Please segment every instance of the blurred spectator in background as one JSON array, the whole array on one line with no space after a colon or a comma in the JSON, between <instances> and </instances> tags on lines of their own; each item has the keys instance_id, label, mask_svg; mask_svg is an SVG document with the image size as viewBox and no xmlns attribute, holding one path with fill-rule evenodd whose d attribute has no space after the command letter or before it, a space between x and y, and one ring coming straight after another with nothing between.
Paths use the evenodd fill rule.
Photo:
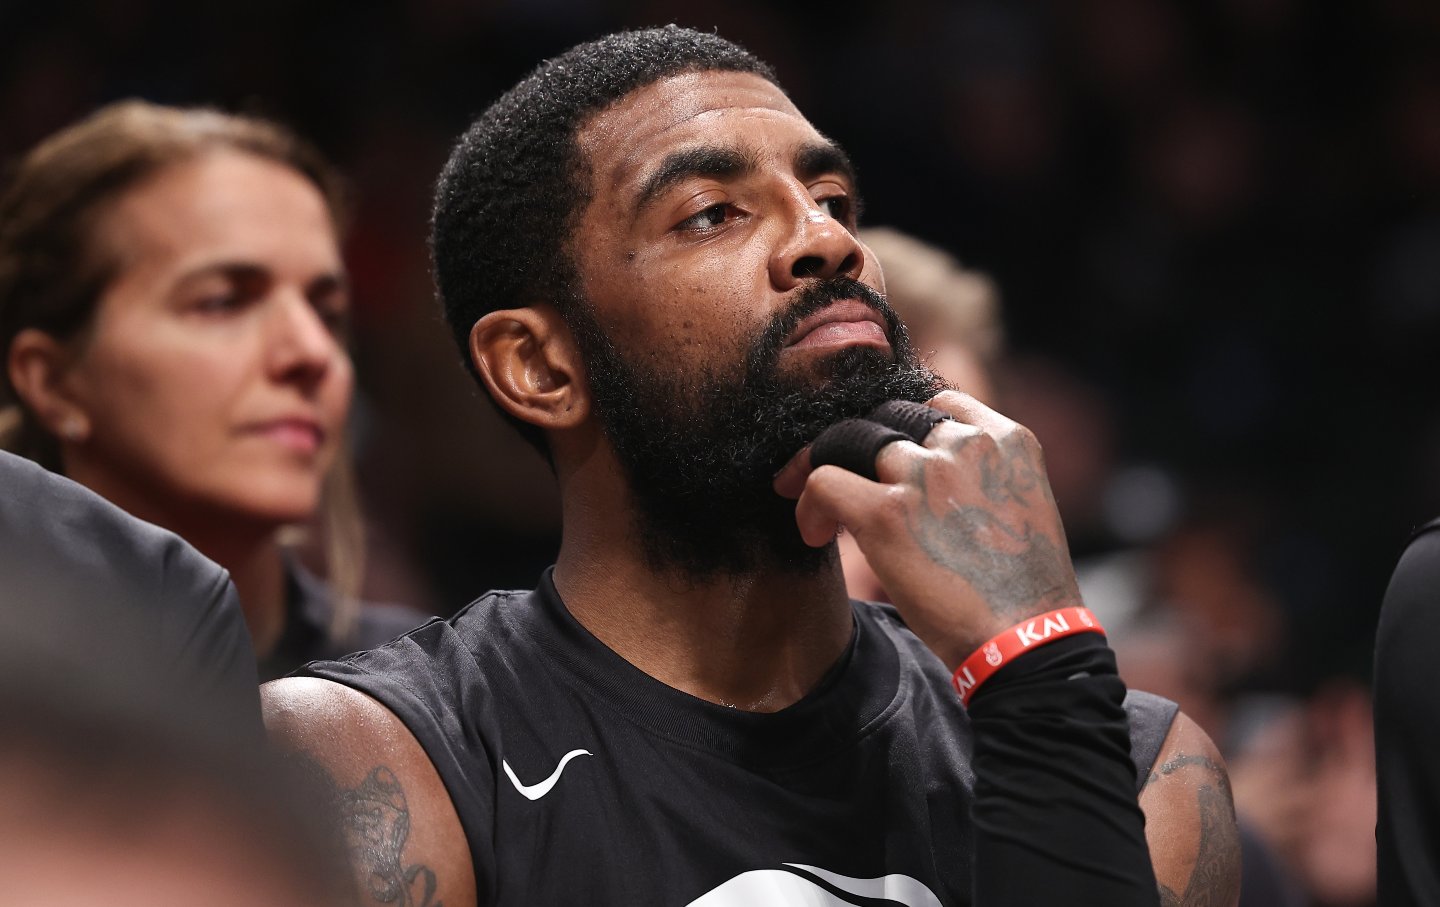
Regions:
<instances>
[{"instance_id":1,"label":"blurred spectator in background","mask_svg":"<svg viewBox=\"0 0 1440 907\"><path fill-rule=\"evenodd\" d=\"M997 290L988 276L965 268L952 255L937 247L890 227L863 228L858 236L873 251L883 268L886 298L909 331L913 347L928 367L952 386L991 406L996 406L992 367L1002 352L1004 337ZM847 589L852 597L863 600L889 602L887 593L848 532L840 534L838 541Z\"/></svg>"},{"instance_id":2,"label":"blurred spectator in background","mask_svg":"<svg viewBox=\"0 0 1440 907\"><path fill-rule=\"evenodd\" d=\"M0 205L0 344L6 366L0 401L10 403L5 445L81 483L141 518L171 529L229 570L236 584L264 680L309 661L379 644L419 622L410 611L358 605L360 524L343 443L353 371L343 342L350 295L338 244L341 211L336 178L324 161L301 140L271 122L127 101L103 109L38 145L22 162ZM309 521L319 510L330 549L328 586L304 571L280 543L281 529Z\"/></svg>"},{"instance_id":3,"label":"blurred spectator in background","mask_svg":"<svg viewBox=\"0 0 1440 907\"><path fill-rule=\"evenodd\" d=\"M908 328L914 345L928 366L956 387L990 406L997 402L992 371L1004 349L1004 331L997 288L988 275L965 267L945 250L890 227L871 227L860 230L860 239L873 251L884 267L887 297Z\"/></svg>"}]
</instances>

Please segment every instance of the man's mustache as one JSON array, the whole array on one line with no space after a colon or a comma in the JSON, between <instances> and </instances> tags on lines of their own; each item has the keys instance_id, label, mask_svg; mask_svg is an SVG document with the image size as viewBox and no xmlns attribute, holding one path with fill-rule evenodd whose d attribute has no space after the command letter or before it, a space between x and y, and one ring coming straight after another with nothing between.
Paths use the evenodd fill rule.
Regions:
<instances>
[{"instance_id":1,"label":"man's mustache","mask_svg":"<svg viewBox=\"0 0 1440 907\"><path fill-rule=\"evenodd\" d=\"M893 348L897 343L897 339L907 337L903 323L883 295L868 285L853 278L840 276L817 280L802 289L794 303L784 311L776 313L753 347L748 364L750 374L756 374L756 369L765 370L777 361L786 340L804 319L834 303L843 300L856 300L874 310L884 321L887 335Z\"/></svg>"}]
</instances>

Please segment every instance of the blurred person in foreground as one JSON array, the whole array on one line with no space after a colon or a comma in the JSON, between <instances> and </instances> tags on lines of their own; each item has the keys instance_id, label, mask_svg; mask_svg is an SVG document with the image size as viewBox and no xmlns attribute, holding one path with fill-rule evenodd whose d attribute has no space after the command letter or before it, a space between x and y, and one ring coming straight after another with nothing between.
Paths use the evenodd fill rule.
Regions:
<instances>
[{"instance_id":1,"label":"blurred person in foreground","mask_svg":"<svg viewBox=\"0 0 1440 907\"><path fill-rule=\"evenodd\" d=\"M335 175L312 148L274 123L199 109L177 109L132 100L107 107L42 142L22 160L0 202L0 349L5 367L0 382L0 443L96 491L135 516L171 529L228 570L235 582L264 680L315 658L332 657L390 639L420 619L406 610L359 606L360 525L343 440L354 378L343 340L350 296L339 246L341 203ZM310 521L319 512L324 519L333 589L302 569L281 543L281 530Z\"/></svg>"},{"instance_id":2,"label":"blurred person in foreground","mask_svg":"<svg viewBox=\"0 0 1440 907\"><path fill-rule=\"evenodd\" d=\"M1379 808L1377 827L1379 903L1385 907L1440 906L1440 697L1437 693L1436 647L1440 637L1440 519L1426 524L1412 536L1397 565L1384 597L1377 633L1374 678L1374 725Z\"/></svg>"},{"instance_id":3,"label":"blurred person in foreground","mask_svg":"<svg viewBox=\"0 0 1440 907\"><path fill-rule=\"evenodd\" d=\"M271 733L321 765L341 790L406 806L351 857L375 901L451 904L860 904L1234 904L1239 863L1224 771L1206 735L1164 700L1124 690L1109 650L1081 605L1033 435L924 370L888 304L876 260L855 236L858 192L848 157L801 116L761 61L718 36L671 27L601 37L547 62L499 99L458 142L438 184L432 243L437 280L452 332L489 395L549 457L561 488L564 523L560 557L533 592L493 593L388 645L269 684L262 691ZM833 539L843 522L893 594L896 608L849 600ZM398 893L383 871L399 867L408 886ZM373 829L372 816L356 810L350 828Z\"/></svg>"},{"instance_id":4,"label":"blurred person in foreground","mask_svg":"<svg viewBox=\"0 0 1440 907\"><path fill-rule=\"evenodd\" d=\"M0 857L8 899L29 905L135 907L337 907L355 902L326 790L255 748L236 746L232 736L213 722L212 701L177 701L173 687L182 682L164 664L132 660L99 668L89 656L117 643L105 621L76 627L61 641L43 624L11 622L9 609L0 613L0 789Z\"/></svg>"},{"instance_id":5,"label":"blurred person in foreground","mask_svg":"<svg viewBox=\"0 0 1440 907\"><path fill-rule=\"evenodd\" d=\"M0 451L0 641L10 656L20 653L48 667L46 672L10 671L5 694L19 698L42 695L56 663L70 664L72 672L102 690L112 677L146 676L155 679L155 709L180 709L199 716L213 733L232 737L234 747L253 745L262 738L255 665L237 597L225 571L170 532L135 518L92 492L25 459Z\"/></svg>"}]
</instances>

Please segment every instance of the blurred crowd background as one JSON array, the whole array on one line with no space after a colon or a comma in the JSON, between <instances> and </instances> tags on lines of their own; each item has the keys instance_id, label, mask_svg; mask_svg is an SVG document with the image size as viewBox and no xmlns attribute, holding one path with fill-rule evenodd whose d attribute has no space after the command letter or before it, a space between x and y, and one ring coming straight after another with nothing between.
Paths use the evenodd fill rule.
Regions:
<instances>
[{"instance_id":1,"label":"blurred crowd background","mask_svg":"<svg viewBox=\"0 0 1440 907\"><path fill-rule=\"evenodd\" d=\"M42 3L0 0L0 159L9 162L42 137L107 101L132 97L271 115L315 141L348 175L356 208L346 250L357 293L353 337L359 384L355 439L372 542L367 595L447 615L489 587L529 587L554 554L559 514L546 467L496 416L465 375L433 301L424 242L431 186L452 141L473 116L541 59L610 29L670 22L716 30L770 60L802 112L850 151L860 170L868 224L892 225L946 249L999 287L1006 350L993 365L994 403L1040 435L1090 603L1105 615L1131 683L1176 697L1228 753L1241 814L1277 856L1301 904L1364 904L1373 900L1373 775L1366 684L1376 615L1389 571L1411 529L1440 511L1440 19L1434 0L1364 2L1100 0L919 0L696 4L656 0L257 0L228 4L141 0Z\"/></svg>"}]
</instances>

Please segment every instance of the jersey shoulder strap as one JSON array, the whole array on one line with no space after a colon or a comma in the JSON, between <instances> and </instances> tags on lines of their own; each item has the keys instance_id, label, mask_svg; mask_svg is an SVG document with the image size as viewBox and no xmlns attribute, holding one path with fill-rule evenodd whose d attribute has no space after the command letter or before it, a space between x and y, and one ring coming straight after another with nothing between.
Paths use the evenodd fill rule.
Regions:
<instances>
[{"instance_id":1,"label":"jersey shoulder strap","mask_svg":"<svg viewBox=\"0 0 1440 907\"><path fill-rule=\"evenodd\" d=\"M1132 760L1137 772L1136 790L1138 794L1147 779L1159 754L1179 709L1175 702L1153 694L1137 690L1127 691L1124 705L1130 723Z\"/></svg>"}]
</instances>

